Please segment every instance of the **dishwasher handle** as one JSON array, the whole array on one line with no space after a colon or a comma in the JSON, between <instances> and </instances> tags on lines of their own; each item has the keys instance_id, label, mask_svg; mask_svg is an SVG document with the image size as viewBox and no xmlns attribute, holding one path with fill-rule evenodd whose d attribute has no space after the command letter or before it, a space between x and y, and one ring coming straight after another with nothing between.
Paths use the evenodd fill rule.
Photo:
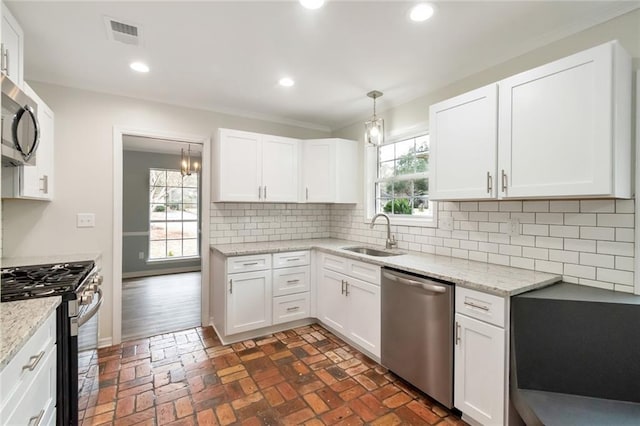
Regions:
<instances>
[{"instance_id":1,"label":"dishwasher handle","mask_svg":"<svg viewBox=\"0 0 640 426\"><path fill-rule=\"evenodd\" d=\"M396 275L387 272L383 272L383 276L388 279L398 282L398 283L415 287L418 287L426 291L428 291L441 294L446 293L447 289L446 287L429 283L412 280L400 277Z\"/></svg>"}]
</instances>

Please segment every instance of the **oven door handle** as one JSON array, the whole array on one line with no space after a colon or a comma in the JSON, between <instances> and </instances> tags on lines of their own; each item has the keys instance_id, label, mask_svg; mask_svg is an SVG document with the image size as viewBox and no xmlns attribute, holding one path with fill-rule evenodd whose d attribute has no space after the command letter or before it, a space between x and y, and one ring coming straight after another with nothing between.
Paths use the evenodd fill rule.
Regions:
<instances>
[{"instance_id":1,"label":"oven door handle","mask_svg":"<svg viewBox=\"0 0 640 426\"><path fill-rule=\"evenodd\" d=\"M98 295L98 301L94 307L89 311L85 314L78 318L77 322L78 326L79 327L83 325L93 317L98 311L103 301L103 296L102 291L99 287L95 290Z\"/></svg>"}]
</instances>

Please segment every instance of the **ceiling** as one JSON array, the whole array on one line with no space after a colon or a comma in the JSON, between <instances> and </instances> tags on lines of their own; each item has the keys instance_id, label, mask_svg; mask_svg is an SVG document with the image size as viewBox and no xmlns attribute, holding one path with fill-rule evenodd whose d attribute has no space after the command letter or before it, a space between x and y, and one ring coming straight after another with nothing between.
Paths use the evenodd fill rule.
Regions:
<instances>
[{"instance_id":1,"label":"ceiling","mask_svg":"<svg viewBox=\"0 0 640 426\"><path fill-rule=\"evenodd\" d=\"M383 110L417 98L460 79L638 7L638 1L439 1L433 18L421 24L407 20L408 9L416 2L394 1L350 1L328 0L323 8L315 11L304 9L295 1L180 1L104 2L6 1L25 31L25 79L33 80L263 119L325 130L335 129L368 118L373 104L364 94L373 89L384 91L377 107ZM109 40L104 22L106 16L140 25L142 32L142 47L132 46ZM129 70L129 63L136 60L145 61L152 70L147 74L139 74ZM295 87L279 87L277 81L285 75L296 79Z\"/></svg>"}]
</instances>

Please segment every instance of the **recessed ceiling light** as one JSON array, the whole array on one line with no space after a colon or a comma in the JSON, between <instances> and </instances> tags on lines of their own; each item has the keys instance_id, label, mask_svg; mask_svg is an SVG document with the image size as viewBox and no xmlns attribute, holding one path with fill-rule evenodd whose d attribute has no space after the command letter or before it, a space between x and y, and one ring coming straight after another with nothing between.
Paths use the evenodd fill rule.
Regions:
<instances>
[{"instance_id":1,"label":"recessed ceiling light","mask_svg":"<svg viewBox=\"0 0 640 426\"><path fill-rule=\"evenodd\" d=\"M410 19L415 22L422 22L427 20L433 16L434 12L434 7L427 3L419 3L412 8L409 15Z\"/></svg>"},{"instance_id":2,"label":"recessed ceiling light","mask_svg":"<svg viewBox=\"0 0 640 426\"><path fill-rule=\"evenodd\" d=\"M150 70L149 66L144 63L140 62L134 62L130 64L130 68L135 71L142 73L146 73Z\"/></svg>"},{"instance_id":3,"label":"recessed ceiling light","mask_svg":"<svg viewBox=\"0 0 640 426\"><path fill-rule=\"evenodd\" d=\"M305 8L313 10L321 8L324 4L326 0L299 0L299 3Z\"/></svg>"},{"instance_id":4,"label":"recessed ceiling light","mask_svg":"<svg viewBox=\"0 0 640 426\"><path fill-rule=\"evenodd\" d=\"M294 86L295 83L294 80L288 77L284 77L280 79L278 83L282 86L285 87L290 87Z\"/></svg>"}]
</instances>

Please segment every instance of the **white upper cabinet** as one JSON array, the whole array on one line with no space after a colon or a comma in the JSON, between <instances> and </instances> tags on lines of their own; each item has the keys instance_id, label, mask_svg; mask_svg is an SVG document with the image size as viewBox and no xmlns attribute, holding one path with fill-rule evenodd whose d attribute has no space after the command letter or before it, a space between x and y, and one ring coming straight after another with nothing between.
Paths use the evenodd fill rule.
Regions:
<instances>
[{"instance_id":1,"label":"white upper cabinet","mask_svg":"<svg viewBox=\"0 0 640 426\"><path fill-rule=\"evenodd\" d=\"M557 198L629 198L631 194L631 58L617 42L613 41L516 75L499 82L496 101L496 83L434 105L430 107L431 149L430 199L435 200Z\"/></svg>"},{"instance_id":2,"label":"white upper cabinet","mask_svg":"<svg viewBox=\"0 0 640 426\"><path fill-rule=\"evenodd\" d=\"M24 59L23 55L24 49L24 35L22 29L5 4L3 2L2 7L2 20L1 29L2 43L0 55L0 67L3 73L9 77L19 87L23 87L23 67Z\"/></svg>"},{"instance_id":3,"label":"white upper cabinet","mask_svg":"<svg viewBox=\"0 0 640 426\"><path fill-rule=\"evenodd\" d=\"M358 203L358 190L360 179L358 175L358 145L357 141L333 138L328 139L308 140L301 141L303 147L301 175L302 182L300 200L304 202L350 203Z\"/></svg>"},{"instance_id":4,"label":"white upper cabinet","mask_svg":"<svg viewBox=\"0 0 640 426\"><path fill-rule=\"evenodd\" d=\"M264 135L262 143L262 178L263 192L262 197L264 201L296 202L298 198L298 151L299 141L295 139Z\"/></svg>"},{"instance_id":5,"label":"white upper cabinet","mask_svg":"<svg viewBox=\"0 0 640 426\"><path fill-rule=\"evenodd\" d=\"M213 200L217 202L221 201L236 202L297 202L298 186L298 141L293 139L234 130L220 129L214 150L214 173Z\"/></svg>"},{"instance_id":6,"label":"white upper cabinet","mask_svg":"<svg viewBox=\"0 0 640 426\"><path fill-rule=\"evenodd\" d=\"M453 199L478 199L495 198L496 192L495 178L497 158L497 84L492 84L431 106L430 111L430 146L431 152L430 175L430 200Z\"/></svg>"},{"instance_id":7,"label":"white upper cabinet","mask_svg":"<svg viewBox=\"0 0 640 426\"><path fill-rule=\"evenodd\" d=\"M629 56L617 42L611 42L500 81L499 152L499 168L504 177L502 196L506 198L543 197L572 197L593 196L630 198L631 63Z\"/></svg>"}]
</instances>

